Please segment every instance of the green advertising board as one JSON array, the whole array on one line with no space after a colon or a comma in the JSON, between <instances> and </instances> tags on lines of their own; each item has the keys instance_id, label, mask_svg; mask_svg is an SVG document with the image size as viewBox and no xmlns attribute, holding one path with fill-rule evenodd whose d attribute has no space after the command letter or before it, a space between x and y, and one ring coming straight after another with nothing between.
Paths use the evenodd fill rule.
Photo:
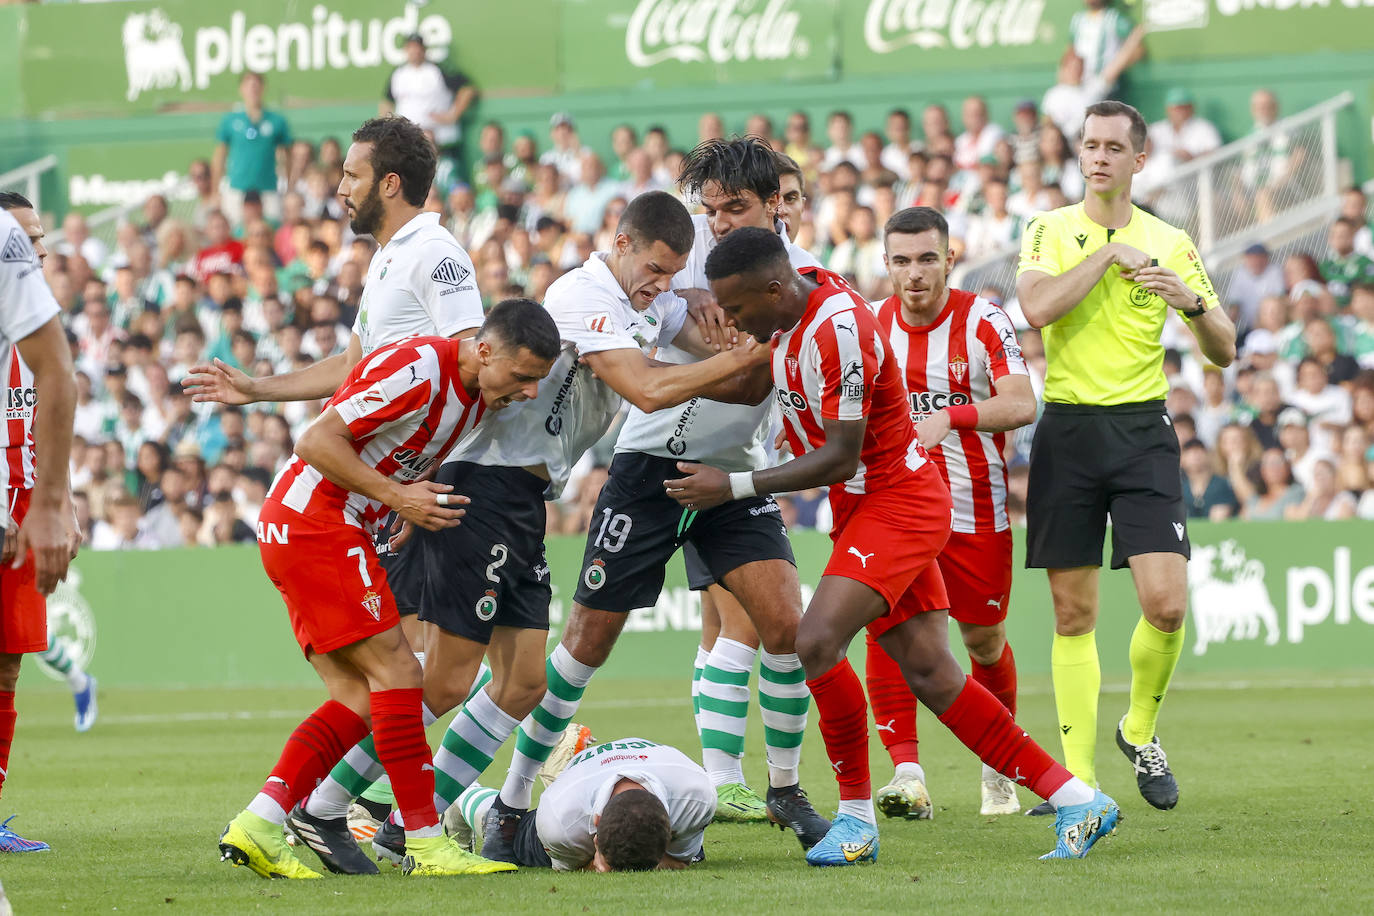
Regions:
<instances>
[{"instance_id":1,"label":"green advertising board","mask_svg":"<svg viewBox=\"0 0 1374 916\"><path fill-rule=\"evenodd\" d=\"M431 59L483 74L490 84L511 91L553 90L555 75L554 21L537 13L549 9L548 0L504 0L499 4L438 0L426 4L364 0L242 0L231 5L175 0L139 2L44 6L28 11L19 67L27 114L33 117L151 112L171 107L191 111L234 103L240 74L249 70L266 74L269 104L299 105L317 101L352 101L380 98L389 72L404 61L404 37L416 31L425 38Z\"/></svg>"},{"instance_id":2,"label":"green advertising board","mask_svg":"<svg viewBox=\"0 0 1374 916\"><path fill-rule=\"evenodd\" d=\"M883 74L905 71L989 70L1028 65L1043 65L1050 73L1068 43L1068 19L1083 6L1076 0L839 0L839 25L843 35L842 58L845 74Z\"/></svg>"},{"instance_id":3,"label":"green advertising board","mask_svg":"<svg viewBox=\"0 0 1374 916\"><path fill-rule=\"evenodd\" d=\"M70 146L66 152L64 170L68 208L88 214L110 206L139 203L155 192L174 198L178 188L185 180L190 162L197 158L208 158L212 144L204 140L116 142ZM194 195L182 190L184 200Z\"/></svg>"},{"instance_id":4,"label":"green advertising board","mask_svg":"<svg viewBox=\"0 0 1374 916\"><path fill-rule=\"evenodd\" d=\"M570 90L828 78L836 73L835 0L727 0L721 3L698 0L565 0L560 33L563 90Z\"/></svg>"},{"instance_id":5,"label":"green advertising board","mask_svg":"<svg viewBox=\"0 0 1374 916\"><path fill-rule=\"evenodd\" d=\"M281 600L263 573L255 547L83 554L76 560L75 575L50 602L50 615L59 627L92 655L91 669L107 686L309 684L315 677L295 646ZM1198 524L1191 527L1195 555L1190 567L1190 620L1180 673L1205 675L1242 671L1343 671L1374 668L1374 545L1363 522L1307 522L1279 524ZM697 597L687 591L680 561L675 560L657 605L633 612L603 677L671 677L689 673L701 622ZM1044 573L1022 569L1023 543L1018 535L1015 579L1007 628L1021 671L1028 675L1048 673L1053 618ZM1126 649L1139 612L1128 572L1102 572L1098 637L1104 674L1121 678L1128 672ZM566 620L583 552L582 538L562 537L549 539L548 556L555 590L552 639ZM808 598L829 556L829 539L813 531L792 536L805 593Z\"/></svg>"},{"instance_id":6,"label":"green advertising board","mask_svg":"<svg viewBox=\"0 0 1374 916\"><path fill-rule=\"evenodd\" d=\"M1147 46L1150 56L1160 59L1205 59L1325 51L1374 51L1374 4L1368 0L1142 0L1139 16L1149 31Z\"/></svg>"}]
</instances>

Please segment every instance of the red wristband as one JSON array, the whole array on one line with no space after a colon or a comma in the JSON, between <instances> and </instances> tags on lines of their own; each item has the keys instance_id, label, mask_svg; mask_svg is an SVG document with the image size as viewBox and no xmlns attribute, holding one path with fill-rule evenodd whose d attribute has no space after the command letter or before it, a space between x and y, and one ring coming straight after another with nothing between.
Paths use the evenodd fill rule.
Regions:
<instances>
[{"instance_id":1,"label":"red wristband","mask_svg":"<svg viewBox=\"0 0 1374 916\"><path fill-rule=\"evenodd\" d=\"M950 419L952 429L976 429L979 420L977 406L972 404L946 407L945 409Z\"/></svg>"}]
</instances>

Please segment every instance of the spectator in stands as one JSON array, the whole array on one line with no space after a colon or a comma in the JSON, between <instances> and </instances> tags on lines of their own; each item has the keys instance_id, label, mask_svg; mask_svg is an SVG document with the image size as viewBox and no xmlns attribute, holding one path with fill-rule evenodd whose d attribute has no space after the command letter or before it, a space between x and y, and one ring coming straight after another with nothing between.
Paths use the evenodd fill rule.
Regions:
<instances>
[{"instance_id":1,"label":"spectator in stands","mask_svg":"<svg viewBox=\"0 0 1374 916\"><path fill-rule=\"evenodd\" d=\"M1001 251L1016 243L1020 237L1021 221L1009 212L1007 187L1006 182L1000 179L991 179L981 188L986 205L981 213L971 217L968 222L965 256L970 261Z\"/></svg>"},{"instance_id":2,"label":"spectator in stands","mask_svg":"<svg viewBox=\"0 0 1374 916\"><path fill-rule=\"evenodd\" d=\"M954 140L951 130L951 124L948 112L944 105L937 103L931 103L924 108L922 114L922 127L925 148L928 152L939 153L952 156Z\"/></svg>"},{"instance_id":3,"label":"spectator in stands","mask_svg":"<svg viewBox=\"0 0 1374 916\"><path fill-rule=\"evenodd\" d=\"M1067 200L1081 200L1083 193L1083 179L1076 156L1065 135L1053 123L1047 123L1042 127L1040 143L1040 157L1043 164L1042 180L1045 186L1059 189Z\"/></svg>"},{"instance_id":4,"label":"spectator in stands","mask_svg":"<svg viewBox=\"0 0 1374 916\"><path fill-rule=\"evenodd\" d=\"M579 179L584 150L572 119L568 114L559 111L550 118L550 130L551 148L540 157L541 164L553 164L559 172L564 182L571 183Z\"/></svg>"},{"instance_id":5,"label":"spectator in stands","mask_svg":"<svg viewBox=\"0 0 1374 916\"><path fill-rule=\"evenodd\" d=\"M1219 460L1225 470L1226 477L1242 507L1255 495L1259 483L1258 472L1259 460L1263 450L1252 429L1239 423L1232 423L1224 427L1218 437L1216 452Z\"/></svg>"},{"instance_id":6,"label":"spectator in stands","mask_svg":"<svg viewBox=\"0 0 1374 916\"><path fill-rule=\"evenodd\" d=\"M1150 125L1148 135L1153 147L1152 156L1171 167L1166 176L1166 180L1180 167L1198 157L1215 150L1221 146L1221 135L1214 125L1196 114L1195 102L1192 92L1180 86L1169 90L1165 97L1165 119Z\"/></svg>"},{"instance_id":7,"label":"spectator in stands","mask_svg":"<svg viewBox=\"0 0 1374 916\"><path fill-rule=\"evenodd\" d=\"M1002 139L1004 132L1001 127L990 121L986 101L982 96L973 95L965 99L960 107L964 131L956 137L953 158L955 166L960 169L973 170L980 160L995 153L998 142Z\"/></svg>"},{"instance_id":8,"label":"spectator in stands","mask_svg":"<svg viewBox=\"0 0 1374 916\"><path fill-rule=\"evenodd\" d=\"M849 213L846 225L847 238L837 244L831 254L828 264L830 269L850 279L860 294L870 301L890 295L890 290L879 296L884 289L882 281L887 278L882 240L878 237L876 220L872 209L865 206L857 206Z\"/></svg>"},{"instance_id":9,"label":"spectator in stands","mask_svg":"<svg viewBox=\"0 0 1374 916\"><path fill-rule=\"evenodd\" d=\"M1271 218L1280 197L1296 176L1305 156L1303 147L1295 143L1293 137L1285 131L1273 132L1269 130L1278 121L1279 103L1276 95L1268 89L1260 88L1251 93L1250 111L1253 122L1252 133L1270 132L1270 136L1246 148L1242 155L1240 178L1244 193L1253 201L1257 218L1264 222Z\"/></svg>"},{"instance_id":10,"label":"spectator in stands","mask_svg":"<svg viewBox=\"0 0 1374 916\"><path fill-rule=\"evenodd\" d=\"M292 141L289 125L284 116L263 107L264 80L261 74L246 70L240 79L239 90L242 105L224 116L217 131L217 144L212 161L212 183L220 188L221 210L236 226L241 223L245 192L256 191L260 194L265 215L275 221L281 218L281 205L278 193L279 182L285 175L286 157Z\"/></svg>"},{"instance_id":11,"label":"spectator in stands","mask_svg":"<svg viewBox=\"0 0 1374 916\"><path fill-rule=\"evenodd\" d=\"M919 150L919 146L914 143L911 136L911 119L906 109L898 108L889 112L885 121L885 134L887 142L883 148L880 158L881 165L902 180L910 179L910 160L912 153Z\"/></svg>"},{"instance_id":12,"label":"spectator in stands","mask_svg":"<svg viewBox=\"0 0 1374 916\"><path fill-rule=\"evenodd\" d=\"M1289 407L1280 414L1277 430L1279 443L1289 464L1295 481L1306 490L1313 486L1312 470L1316 461L1332 456L1327 449L1313 446L1308 417L1300 409Z\"/></svg>"},{"instance_id":13,"label":"spectator in stands","mask_svg":"<svg viewBox=\"0 0 1374 916\"><path fill-rule=\"evenodd\" d=\"M1307 355L1299 362L1294 390L1288 394L1288 401L1304 413L1312 421L1314 442L1325 451L1333 448L1336 437L1344 426L1351 422L1352 414L1351 396L1343 387L1330 383L1326 367L1317 359Z\"/></svg>"},{"instance_id":14,"label":"spectator in stands","mask_svg":"<svg viewBox=\"0 0 1374 916\"><path fill-rule=\"evenodd\" d=\"M581 160L578 179L568 191L565 201L565 210L572 232L594 233L600 226L605 208L618 191L616 183L608 179L600 155L590 150L585 150Z\"/></svg>"},{"instance_id":15,"label":"spectator in stands","mask_svg":"<svg viewBox=\"0 0 1374 916\"><path fill-rule=\"evenodd\" d=\"M1203 394L1192 411L1196 426L1198 438L1209 448L1215 447L1221 429L1236 419L1236 413L1234 407L1227 395L1225 378L1222 371L1212 366L1205 366L1203 370Z\"/></svg>"},{"instance_id":16,"label":"spectator in stands","mask_svg":"<svg viewBox=\"0 0 1374 916\"><path fill-rule=\"evenodd\" d=\"M1355 233L1354 246L1356 252L1374 260L1374 230L1371 226L1366 195L1358 185L1352 185L1342 192L1340 217L1354 221L1359 227Z\"/></svg>"},{"instance_id":17,"label":"spectator in stands","mask_svg":"<svg viewBox=\"0 0 1374 916\"><path fill-rule=\"evenodd\" d=\"M784 129L784 143L783 152L802 166L808 159L812 145L811 130L809 117L804 111L793 111L788 115Z\"/></svg>"},{"instance_id":18,"label":"spectator in stands","mask_svg":"<svg viewBox=\"0 0 1374 916\"><path fill-rule=\"evenodd\" d=\"M1181 471L1183 478L1184 501L1188 518L1221 521L1238 516L1241 508L1234 492L1225 477L1217 473L1206 445L1200 440L1194 439L1181 447Z\"/></svg>"},{"instance_id":19,"label":"spectator in stands","mask_svg":"<svg viewBox=\"0 0 1374 916\"><path fill-rule=\"evenodd\" d=\"M1244 251L1241 264L1232 272L1227 289L1228 301L1236 306L1237 312L1235 316L1239 336L1243 335L1255 326L1261 300L1268 297L1282 295L1285 291L1283 274L1277 265L1273 264L1269 250L1262 244L1257 243L1249 246Z\"/></svg>"},{"instance_id":20,"label":"spectator in stands","mask_svg":"<svg viewBox=\"0 0 1374 916\"><path fill-rule=\"evenodd\" d=\"M1335 462L1330 458L1323 458L1316 461L1312 470L1312 484L1304 488L1306 492L1303 501L1288 514L1288 518L1331 520L1355 518L1358 502L1353 493L1339 489Z\"/></svg>"},{"instance_id":21,"label":"spectator in stands","mask_svg":"<svg viewBox=\"0 0 1374 916\"><path fill-rule=\"evenodd\" d=\"M619 124L612 130L610 139L613 158L608 174L611 179L616 182L623 182L628 178L629 174L626 158L630 152L638 148L638 139L635 129L627 124Z\"/></svg>"},{"instance_id":22,"label":"spectator in stands","mask_svg":"<svg viewBox=\"0 0 1374 916\"><path fill-rule=\"evenodd\" d=\"M1272 375L1266 372L1262 372L1256 375L1252 385L1252 394L1245 421L1256 436L1261 446L1266 449L1278 447L1277 426L1280 414L1290 406L1284 402L1277 382Z\"/></svg>"},{"instance_id":23,"label":"spectator in stands","mask_svg":"<svg viewBox=\"0 0 1374 916\"><path fill-rule=\"evenodd\" d=\"M200 283L208 283L210 277L215 274L232 275L243 262L244 246L242 242L232 237L230 221L224 213L214 211L208 215L205 230L205 246L200 249L192 260L189 271Z\"/></svg>"},{"instance_id":24,"label":"spectator in stands","mask_svg":"<svg viewBox=\"0 0 1374 916\"><path fill-rule=\"evenodd\" d=\"M1307 356L1318 362L1324 369L1330 383L1334 385L1342 385L1353 380L1360 371L1360 366L1354 358L1338 350L1337 336L1331 322L1317 317L1307 322L1303 334Z\"/></svg>"},{"instance_id":25,"label":"spectator in stands","mask_svg":"<svg viewBox=\"0 0 1374 916\"><path fill-rule=\"evenodd\" d=\"M95 550L137 550L154 548L160 545L143 535L139 530L140 510L138 500L130 494L120 493L107 508L109 513L109 521L99 520L94 523L89 546Z\"/></svg>"},{"instance_id":26,"label":"spectator in stands","mask_svg":"<svg viewBox=\"0 0 1374 916\"><path fill-rule=\"evenodd\" d=\"M829 144L824 153L821 165L821 171L830 171L842 162L848 162L861 171L868 167L867 157L862 148L853 138L853 120L849 112L842 110L835 110L827 117L827 136Z\"/></svg>"},{"instance_id":27,"label":"spectator in stands","mask_svg":"<svg viewBox=\"0 0 1374 916\"><path fill-rule=\"evenodd\" d=\"M196 159L190 163L187 174L195 193L195 205L190 222L195 229L202 229L210 212L220 209L220 198L210 161L206 159Z\"/></svg>"},{"instance_id":28,"label":"spectator in stands","mask_svg":"<svg viewBox=\"0 0 1374 916\"><path fill-rule=\"evenodd\" d=\"M1101 78L1107 74L1108 67L1118 56L1133 31L1132 23L1124 13L1110 5L1110 0L1085 0L1085 9L1077 12L1070 18L1069 31L1070 48L1083 60L1085 78ZM1144 55L1144 45L1137 45L1116 75L1117 76ZM1108 92L1115 86L1115 79L1106 83Z\"/></svg>"},{"instance_id":29,"label":"spectator in stands","mask_svg":"<svg viewBox=\"0 0 1374 916\"><path fill-rule=\"evenodd\" d=\"M1328 290L1338 306L1349 305L1351 286L1358 282L1374 282L1374 261L1358 252L1355 247L1355 237L1360 228L1367 228L1355 220L1342 216L1335 220L1328 231L1328 249L1326 258L1320 264L1321 275L1325 278Z\"/></svg>"},{"instance_id":30,"label":"spectator in stands","mask_svg":"<svg viewBox=\"0 0 1374 916\"><path fill-rule=\"evenodd\" d=\"M723 138L725 134L725 128L723 120L718 113L708 111L701 115L698 121L698 143Z\"/></svg>"},{"instance_id":31,"label":"spectator in stands","mask_svg":"<svg viewBox=\"0 0 1374 916\"><path fill-rule=\"evenodd\" d=\"M1303 488L1294 482L1289 464L1281 448L1275 447L1264 450L1260 462L1260 485L1255 493L1244 506L1242 517L1254 521L1279 521L1289 516L1290 512L1302 503L1304 495Z\"/></svg>"},{"instance_id":32,"label":"spectator in stands","mask_svg":"<svg viewBox=\"0 0 1374 916\"><path fill-rule=\"evenodd\" d=\"M101 241L91 235L86 219L80 212L71 209L64 218L62 224L63 241L56 246L57 253L68 255L79 254L94 271L103 267L109 255L108 247Z\"/></svg>"}]
</instances>

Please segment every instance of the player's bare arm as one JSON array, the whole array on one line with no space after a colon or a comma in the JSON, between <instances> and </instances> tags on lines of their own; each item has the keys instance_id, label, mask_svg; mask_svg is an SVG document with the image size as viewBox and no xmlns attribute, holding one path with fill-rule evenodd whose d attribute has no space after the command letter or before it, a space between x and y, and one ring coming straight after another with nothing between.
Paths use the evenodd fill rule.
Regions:
<instances>
[{"instance_id":1,"label":"player's bare arm","mask_svg":"<svg viewBox=\"0 0 1374 916\"><path fill-rule=\"evenodd\" d=\"M675 294L687 302L689 316L694 324L685 326L674 341L674 345L693 353L698 353L683 342L688 328L695 326L695 338L708 347L710 351L700 355L706 356L723 349L729 349L736 344L738 333L709 290L697 288L674 290Z\"/></svg>"},{"instance_id":2,"label":"player's bare arm","mask_svg":"<svg viewBox=\"0 0 1374 916\"><path fill-rule=\"evenodd\" d=\"M739 373L695 393L722 403L757 405L772 395L772 379L770 363L765 360L756 365L751 371ZM706 359L716 354L720 347L711 343L708 334L715 333L718 341L723 327L731 336L725 349L735 346L737 330L732 326L718 323L726 320L724 312L711 295L711 305L708 310L713 312L710 327L687 322L673 340L674 346L701 359Z\"/></svg>"},{"instance_id":3,"label":"player's bare arm","mask_svg":"<svg viewBox=\"0 0 1374 916\"><path fill-rule=\"evenodd\" d=\"M346 379L348 374L361 358L361 341L354 333L346 351L319 361L303 369L278 375L254 378L216 358L213 363L194 366L182 383L183 389L192 396L192 401L242 405L248 403L310 400L330 397Z\"/></svg>"},{"instance_id":4,"label":"player's bare arm","mask_svg":"<svg viewBox=\"0 0 1374 916\"><path fill-rule=\"evenodd\" d=\"M1017 281L1017 295L1024 315L1031 326L1039 329L1066 315L1084 299L1111 266L1120 265L1124 277L1130 279L1134 272L1148 266L1151 258L1143 252L1122 243L1107 243L1074 267L1057 276L1051 276L1041 271L1025 270Z\"/></svg>"},{"instance_id":5,"label":"player's bare arm","mask_svg":"<svg viewBox=\"0 0 1374 916\"><path fill-rule=\"evenodd\" d=\"M1190 321L1189 325L1204 355L1215 365L1223 368L1230 365L1236 355L1236 328L1224 309L1218 307L1210 309ZM1146 266L1134 272L1133 278L1140 286L1157 294L1172 308L1181 312L1195 311L1202 295L1190 287L1174 271L1164 266Z\"/></svg>"},{"instance_id":6,"label":"player's bare arm","mask_svg":"<svg viewBox=\"0 0 1374 916\"><path fill-rule=\"evenodd\" d=\"M977 415L976 431L1003 432L1024 426L1035 420L1037 403L1028 375L1009 374L993 382L994 395L973 405ZM949 434L952 428L952 418L947 408L935 412L917 424L917 435L922 446L929 449L939 445Z\"/></svg>"},{"instance_id":7,"label":"player's bare arm","mask_svg":"<svg viewBox=\"0 0 1374 916\"><path fill-rule=\"evenodd\" d=\"M36 469L31 507L15 538L16 567L24 562L29 552L33 551L37 589L47 595L65 578L77 536L69 487L69 464L76 393L73 365L64 332L58 318L54 317L16 344L21 356L33 371L36 390L41 393L35 408L34 425Z\"/></svg>"},{"instance_id":8,"label":"player's bare arm","mask_svg":"<svg viewBox=\"0 0 1374 916\"><path fill-rule=\"evenodd\" d=\"M866 419L842 421L827 419L823 421L826 442L816 449L773 468L752 472L754 494L793 492L816 487L825 487L852 478L857 471L867 423ZM719 505L734 498L730 474L710 466L688 462L679 462L678 467L688 476L663 482L668 494L685 507L699 510Z\"/></svg>"},{"instance_id":9,"label":"player's bare arm","mask_svg":"<svg viewBox=\"0 0 1374 916\"><path fill-rule=\"evenodd\" d=\"M707 387L762 365L766 366L771 355L770 349L751 338L745 338L743 343L699 362L680 365L658 363L649 360L640 350L625 348L589 354L582 359L598 377L629 402L646 413L680 404L703 392Z\"/></svg>"},{"instance_id":10,"label":"player's bare arm","mask_svg":"<svg viewBox=\"0 0 1374 916\"><path fill-rule=\"evenodd\" d=\"M468 497L451 494L452 486L422 480L409 484L401 484L386 477L364 463L353 449L353 436L337 410L329 408L310 425L297 443L296 454L333 483L344 489L381 502L393 509L402 519L431 531L452 527L460 523L465 510L455 507L469 502ZM442 495L444 506L438 501Z\"/></svg>"}]
</instances>

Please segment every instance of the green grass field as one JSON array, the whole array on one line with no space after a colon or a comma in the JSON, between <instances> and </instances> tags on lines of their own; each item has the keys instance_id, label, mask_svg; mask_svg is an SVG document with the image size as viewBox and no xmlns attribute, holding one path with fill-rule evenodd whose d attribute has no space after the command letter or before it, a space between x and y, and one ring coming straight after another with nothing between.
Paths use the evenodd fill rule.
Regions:
<instances>
[{"instance_id":1,"label":"green grass field","mask_svg":"<svg viewBox=\"0 0 1374 916\"><path fill-rule=\"evenodd\" d=\"M379 878L338 878L315 882L268 882L217 861L216 840L225 823L257 790L291 727L321 699L318 690L103 691L101 722L86 736L73 733L69 696L46 687L20 695L21 720L2 808L22 834L49 841L54 852L0 859L0 878L17 913L278 913L539 912L896 912L929 905L957 911L1159 911L1369 912L1369 863L1374 861L1374 823L1368 804L1374 754L1374 679L1365 676L1321 683L1264 676L1243 687L1183 680L1176 684L1165 709L1162 737L1183 791L1178 810L1155 812L1139 798L1129 766L1112 744L1111 729L1126 700L1119 688L1104 695L1098 777L1126 812L1123 827L1082 861L1040 862L1036 857L1054 846L1044 818L978 816L978 764L928 713L922 712L922 753L937 811L933 822L884 822L879 863L859 869L808 869L794 837L763 826L715 826L707 832L708 861L685 872L611 876L530 870L483 878L407 880L390 868ZM691 750L696 746L685 682L609 680L594 681L580 716L600 738L643 736ZM1023 682L1021 723L1058 753L1048 681ZM808 735L802 780L822 814L834 809L836 793L814 724ZM764 785L760 725L753 721L745 770L756 786ZM891 769L876 739L872 757L878 785ZM493 785L504 775L505 755L486 774Z\"/></svg>"}]
</instances>

